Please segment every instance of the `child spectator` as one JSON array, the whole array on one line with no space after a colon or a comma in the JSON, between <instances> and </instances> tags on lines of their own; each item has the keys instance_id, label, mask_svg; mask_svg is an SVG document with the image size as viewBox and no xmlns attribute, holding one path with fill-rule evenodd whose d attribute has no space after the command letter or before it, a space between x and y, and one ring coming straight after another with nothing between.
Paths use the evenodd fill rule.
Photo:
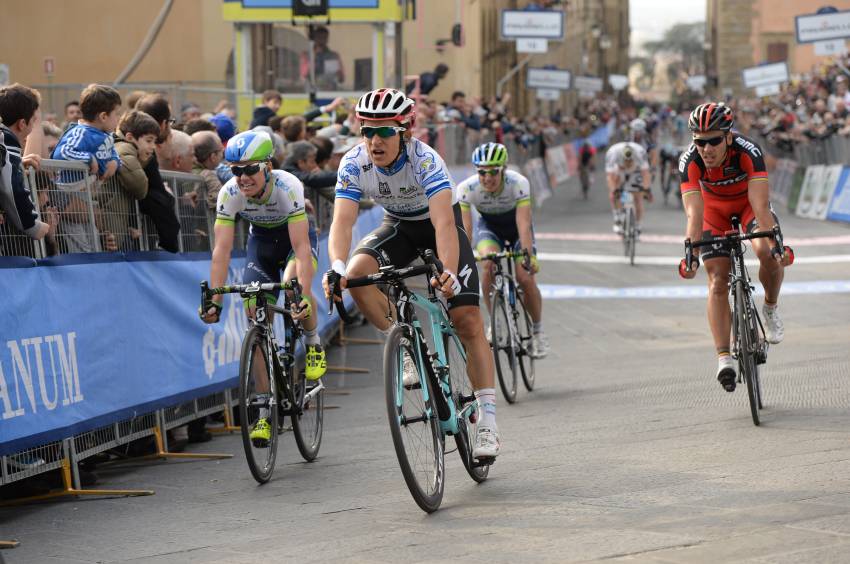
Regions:
<instances>
[{"instance_id":1,"label":"child spectator","mask_svg":"<svg viewBox=\"0 0 850 564\"><path fill-rule=\"evenodd\" d=\"M117 181L105 184L99 198L106 228L115 235L119 251L138 250L133 240L138 239L140 234L136 211L135 201L143 199L148 194L148 180L143 168L154 152L156 140L160 134L159 124L149 114L133 109L122 117L114 137L115 147L121 161L121 167L118 172Z\"/></svg>"},{"instance_id":2,"label":"child spectator","mask_svg":"<svg viewBox=\"0 0 850 564\"><path fill-rule=\"evenodd\" d=\"M280 93L274 90L266 90L262 96L262 105L256 108L253 113L253 118L250 124L250 129L260 125L264 126L269 125L269 120L275 116L281 107L282 102L282 98Z\"/></svg>"},{"instance_id":3,"label":"child spectator","mask_svg":"<svg viewBox=\"0 0 850 564\"><path fill-rule=\"evenodd\" d=\"M80 104L82 116L77 124L70 127L61 138L52 155L53 159L83 162L89 164L89 171L103 181L113 176L121 164L111 134L116 128L121 107L121 96L115 89L105 85L91 84L82 93ZM62 211L60 229L64 236L68 252L92 252L97 250L95 240L98 236L97 229L90 222L88 208L93 205L91 193L86 190L84 174L79 171L64 171L59 174L56 184L58 188L66 194L57 195L56 201Z\"/></svg>"}]
</instances>

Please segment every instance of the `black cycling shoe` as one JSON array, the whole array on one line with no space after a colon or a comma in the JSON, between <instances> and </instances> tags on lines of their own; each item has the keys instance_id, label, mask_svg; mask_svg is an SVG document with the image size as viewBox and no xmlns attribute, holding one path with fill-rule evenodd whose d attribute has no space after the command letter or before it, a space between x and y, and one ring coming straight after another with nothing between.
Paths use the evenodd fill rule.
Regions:
<instances>
[{"instance_id":1,"label":"black cycling shoe","mask_svg":"<svg viewBox=\"0 0 850 564\"><path fill-rule=\"evenodd\" d=\"M718 373L717 378L724 390L728 392L734 392L736 388L736 374L733 368L724 368Z\"/></svg>"}]
</instances>

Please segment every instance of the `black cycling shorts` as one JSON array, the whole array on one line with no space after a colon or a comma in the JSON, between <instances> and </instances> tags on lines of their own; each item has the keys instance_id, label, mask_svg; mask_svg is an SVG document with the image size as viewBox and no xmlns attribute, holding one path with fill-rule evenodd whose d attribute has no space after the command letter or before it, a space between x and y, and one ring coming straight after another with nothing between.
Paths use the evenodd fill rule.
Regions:
<instances>
[{"instance_id":1,"label":"black cycling shorts","mask_svg":"<svg viewBox=\"0 0 850 564\"><path fill-rule=\"evenodd\" d=\"M381 267L386 266L401 268L409 265L427 249L436 250L436 233L430 219L418 220L403 220L385 214L381 225L360 241L353 254L366 254L375 258ZM448 301L449 308L471 305L477 307L479 303L479 282L478 271L469 239L463 227L459 205L454 205L454 211L459 242L459 262L456 274L461 286L461 291Z\"/></svg>"},{"instance_id":2,"label":"black cycling shorts","mask_svg":"<svg viewBox=\"0 0 850 564\"><path fill-rule=\"evenodd\" d=\"M700 248L700 255L703 261L718 258L731 258L731 252L728 246L721 243L716 243L710 246ZM756 219L753 217L751 218L745 215L743 220L750 219L746 225L745 232L750 234L756 231L758 227ZM703 239L709 239L720 234L709 229L703 231L702 235ZM771 213L774 219L775 224L779 226L779 219L773 210L771 205ZM731 229L731 223L727 228Z\"/></svg>"}]
</instances>

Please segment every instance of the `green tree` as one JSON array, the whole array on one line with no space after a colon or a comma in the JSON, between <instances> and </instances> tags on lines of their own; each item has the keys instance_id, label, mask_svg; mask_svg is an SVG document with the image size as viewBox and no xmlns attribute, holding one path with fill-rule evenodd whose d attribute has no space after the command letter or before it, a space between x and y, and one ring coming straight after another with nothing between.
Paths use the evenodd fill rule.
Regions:
<instances>
[{"instance_id":1,"label":"green tree","mask_svg":"<svg viewBox=\"0 0 850 564\"><path fill-rule=\"evenodd\" d=\"M666 30L661 40L645 42L642 46L649 56L654 58L660 54L674 55L677 59L677 64L668 66L668 72L672 78L678 76L683 72L689 75L701 74L704 70L704 53L703 46L705 38L705 22L695 22L693 23L679 23L674 25Z\"/></svg>"}]
</instances>

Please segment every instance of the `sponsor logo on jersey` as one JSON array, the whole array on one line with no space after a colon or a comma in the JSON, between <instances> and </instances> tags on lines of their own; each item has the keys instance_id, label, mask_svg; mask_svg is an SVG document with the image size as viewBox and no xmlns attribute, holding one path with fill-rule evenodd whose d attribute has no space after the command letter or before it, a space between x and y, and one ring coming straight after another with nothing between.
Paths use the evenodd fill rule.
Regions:
<instances>
[{"instance_id":1,"label":"sponsor logo on jersey","mask_svg":"<svg viewBox=\"0 0 850 564\"><path fill-rule=\"evenodd\" d=\"M344 166L343 171L352 176L359 176L359 168L354 162L350 162Z\"/></svg>"},{"instance_id":2,"label":"sponsor logo on jersey","mask_svg":"<svg viewBox=\"0 0 850 564\"><path fill-rule=\"evenodd\" d=\"M689 160L692 153L696 150L696 146L692 144L687 151L683 152L679 160L679 172L684 173L686 169L688 160Z\"/></svg>"},{"instance_id":3,"label":"sponsor logo on jersey","mask_svg":"<svg viewBox=\"0 0 850 564\"><path fill-rule=\"evenodd\" d=\"M431 154L427 154L419 164L420 171L425 172L430 172L436 169L436 162L434 156Z\"/></svg>"},{"instance_id":4,"label":"sponsor logo on jersey","mask_svg":"<svg viewBox=\"0 0 850 564\"><path fill-rule=\"evenodd\" d=\"M758 147L753 143L741 137L735 137L735 143L739 145L745 149L754 156L759 157L763 156Z\"/></svg>"},{"instance_id":5,"label":"sponsor logo on jersey","mask_svg":"<svg viewBox=\"0 0 850 564\"><path fill-rule=\"evenodd\" d=\"M387 182L379 182L378 185L378 193L384 196L388 196L392 193L391 192L390 188Z\"/></svg>"},{"instance_id":6,"label":"sponsor logo on jersey","mask_svg":"<svg viewBox=\"0 0 850 564\"><path fill-rule=\"evenodd\" d=\"M362 166L362 170L363 172L367 172L373 168L373 163L370 162Z\"/></svg>"},{"instance_id":7,"label":"sponsor logo on jersey","mask_svg":"<svg viewBox=\"0 0 850 564\"><path fill-rule=\"evenodd\" d=\"M400 191L403 196L409 196L415 194L416 190L416 186L400 186Z\"/></svg>"}]
</instances>

